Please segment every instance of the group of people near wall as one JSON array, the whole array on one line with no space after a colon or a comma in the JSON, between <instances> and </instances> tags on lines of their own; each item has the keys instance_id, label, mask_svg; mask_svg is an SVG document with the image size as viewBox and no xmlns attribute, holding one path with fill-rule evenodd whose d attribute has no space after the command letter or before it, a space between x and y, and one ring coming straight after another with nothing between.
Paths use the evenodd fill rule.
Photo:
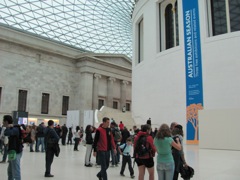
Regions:
<instances>
[{"instance_id":1,"label":"group of people near wall","mask_svg":"<svg viewBox=\"0 0 240 180\"><path fill-rule=\"evenodd\" d=\"M78 151L78 145L80 141L84 142L86 147L85 162L85 167L92 167L91 154L96 158L96 164L100 165L101 169L97 174L97 178L100 180L108 180L107 171L111 161L113 167L117 167L120 162L120 155L122 155L122 163L120 171L120 176L125 176L124 172L127 163L131 179L135 177L133 167L131 151L133 150L134 163L136 163L138 167L138 180L143 180L146 169L149 175L149 180L154 180L154 161L155 153L157 153L157 163L156 168L159 180L177 180L180 172L180 167L188 167L184 155L182 142L183 140L183 133L182 126L176 123L171 123L171 130L167 124L162 124L159 129L152 131L151 124L151 120L149 121L139 129L135 126L133 126L133 130L128 130L121 121L119 125L115 122L106 117L103 118L102 122L98 128L96 128L91 125L87 125L85 131L81 128L78 125L73 133L71 128L68 129L65 125L54 127L54 122L50 119L46 127L43 122L37 127L31 127L27 129L29 127L13 126L12 116L5 115L3 119L3 127L1 135L8 144L7 150L8 154L11 150L15 150L15 157L13 160L9 160L8 175L9 179L21 180L21 175L20 158L21 160L23 146L20 140L23 133L34 135L34 129L36 136L30 144L30 152L33 152L33 145L34 140L37 140L35 151L38 152L41 145L41 152L45 152L46 169L44 176L47 177L55 177L51 173L51 165L54 158L55 152L49 143L50 141L58 144L60 137L62 138L62 145L68 144L72 144L72 138L74 135L74 151ZM147 149L147 153L143 154L139 149L139 144ZM2 162L6 162L6 154L3 158ZM68 135L68 140L66 144L66 138ZM8 142L5 140L7 136ZM144 142L146 144L140 144Z\"/></svg>"},{"instance_id":2,"label":"group of people near wall","mask_svg":"<svg viewBox=\"0 0 240 180\"><path fill-rule=\"evenodd\" d=\"M118 156L118 152L123 155L122 161L122 165L120 173L121 176L125 176L124 173L125 167L128 162L130 177L134 178L134 171L132 165L131 155L130 154L132 143L133 141L133 156L138 167L138 180L144 180L145 171L147 170L149 174L149 180L154 180L154 161L155 153L157 153L157 163L156 168L159 180L177 180L180 172L181 167L187 168L188 166L185 159L183 149L183 127L176 123L172 123L171 130L167 124L162 124L158 130L152 131L151 125L151 121L147 120L147 124L141 126L140 130L135 126L133 127L134 133L133 139L130 134L124 141L123 134L120 141L117 141L116 137L115 139L117 126L115 122L110 123L109 118L105 117L102 123L96 131L93 145L94 151L94 156L99 154L101 165L101 170L97 174L98 180L107 180L107 170L109 166L110 156L112 160L112 168L115 164L115 160L118 164L119 161ZM147 152L143 153L141 152L144 150L140 150L139 143L141 148L143 145ZM190 177L184 177L185 180L190 179ZM145 138L145 142L141 139ZM121 132L123 133L123 129Z\"/></svg>"}]
</instances>

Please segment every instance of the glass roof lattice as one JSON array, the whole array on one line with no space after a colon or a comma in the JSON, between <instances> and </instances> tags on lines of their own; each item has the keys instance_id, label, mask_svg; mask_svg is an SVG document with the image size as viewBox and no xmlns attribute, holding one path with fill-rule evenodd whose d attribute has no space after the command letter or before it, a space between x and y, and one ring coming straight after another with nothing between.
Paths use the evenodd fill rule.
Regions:
<instances>
[{"instance_id":1,"label":"glass roof lattice","mask_svg":"<svg viewBox=\"0 0 240 180\"><path fill-rule=\"evenodd\" d=\"M131 16L134 6L134 0L0 0L0 24L31 33L52 40L80 49L97 53L103 53L124 54L131 58L132 56L132 33Z\"/></svg>"}]
</instances>

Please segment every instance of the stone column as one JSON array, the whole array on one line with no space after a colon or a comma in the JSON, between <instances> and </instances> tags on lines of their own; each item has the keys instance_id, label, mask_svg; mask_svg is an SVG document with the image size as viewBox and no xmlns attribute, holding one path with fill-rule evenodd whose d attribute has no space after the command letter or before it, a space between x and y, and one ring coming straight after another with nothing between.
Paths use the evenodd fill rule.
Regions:
<instances>
[{"instance_id":1,"label":"stone column","mask_svg":"<svg viewBox=\"0 0 240 180\"><path fill-rule=\"evenodd\" d=\"M93 85L93 110L98 109L98 93L99 89L98 91L99 83L99 78L101 78L101 75L99 74L94 74L94 78L93 82L94 80Z\"/></svg>"},{"instance_id":2,"label":"stone column","mask_svg":"<svg viewBox=\"0 0 240 180\"><path fill-rule=\"evenodd\" d=\"M124 106L126 107L126 88L129 83L128 82L128 81L123 80L121 83L121 90L120 105L120 106L121 111Z\"/></svg>"},{"instance_id":3,"label":"stone column","mask_svg":"<svg viewBox=\"0 0 240 180\"><path fill-rule=\"evenodd\" d=\"M115 80L116 82L116 79L112 77L109 77L107 83L107 104L106 102L107 107L108 107L112 108L113 106L113 84Z\"/></svg>"}]
</instances>

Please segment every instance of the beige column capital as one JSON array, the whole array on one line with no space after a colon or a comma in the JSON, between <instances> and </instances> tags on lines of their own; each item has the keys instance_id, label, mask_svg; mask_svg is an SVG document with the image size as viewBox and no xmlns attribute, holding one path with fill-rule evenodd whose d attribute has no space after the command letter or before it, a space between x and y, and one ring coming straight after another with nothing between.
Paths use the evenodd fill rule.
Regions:
<instances>
[{"instance_id":1,"label":"beige column capital","mask_svg":"<svg viewBox=\"0 0 240 180\"><path fill-rule=\"evenodd\" d=\"M100 78L103 77L99 74L95 73L94 76L94 78Z\"/></svg>"},{"instance_id":2,"label":"beige column capital","mask_svg":"<svg viewBox=\"0 0 240 180\"><path fill-rule=\"evenodd\" d=\"M129 82L124 80L121 82L125 85L128 85L129 83Z\"/></svg>"},{"instance_id":3,"label":"beige column capital","mask_svg":"<svg viewBox=\"0 0 240 180\"><path fill-rule=\"evenodd\" d=\"M108 80L113 82L116 81L116 78L112 77L108 77Z\"/></svg>"}]
</instances>

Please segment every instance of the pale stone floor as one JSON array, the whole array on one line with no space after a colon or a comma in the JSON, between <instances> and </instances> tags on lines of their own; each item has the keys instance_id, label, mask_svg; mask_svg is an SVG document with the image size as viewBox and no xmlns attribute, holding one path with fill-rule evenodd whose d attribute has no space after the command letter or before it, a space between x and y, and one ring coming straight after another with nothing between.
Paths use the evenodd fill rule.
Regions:
<instances>
[{"instance_id":1,"label":"pale stone floor","mask_svg":"<svg viewBox=\"0 0 240 180\"><path fill-rule=\"evenodd\" d=\"M60 157L55 157L52 167L52 174L54 174L54 178L46 178L42 175L44 175L45 158L45 154L40 152L38 153L29 153L29 147L25 146L21 162L22 172L22 180L39 180L46 179L69 180L81 179L84 180L97 180L96 174L101 169L94 166L92 167L84 167L85 146L79 145L79 151L73 151L73 145L61 146L60 144L61 150ZM188 164L192 166L195 170L195 176L191 179L198 180L240 180L240 151L214 150L203 149L199 149L197 145L185 145L185 151ZM126 167L125 173L126 177L122 177L119 175L120 167L109 167L108 172L108 180L124 180L130 179L129 172ZM7 169L8 163L0 164L0 180L7 180ZM136 175L135 179L139 179L137 178L138 172L136 164L134 170ZM157 180L157 174L155 170L155 180ZM147 172L144 179L146 180L148 179ZM93 163L95 163L95 158L92 157Z\"/></svg>"}]
</instances>

